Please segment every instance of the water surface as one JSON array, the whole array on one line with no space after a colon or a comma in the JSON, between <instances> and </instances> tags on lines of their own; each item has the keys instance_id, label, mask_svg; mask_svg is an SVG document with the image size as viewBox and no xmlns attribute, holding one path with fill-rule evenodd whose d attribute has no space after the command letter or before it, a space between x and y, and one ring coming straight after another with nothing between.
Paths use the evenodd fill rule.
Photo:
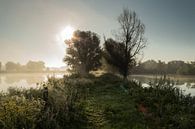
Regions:
<instances>
[{"instance_id":1,"label":"water surface","mask_svg":"<svg viewBox=\"0 0 195 129\"><path fill-rule=\"evenodd\" d=\"M180 88L184 93L185 94L192 94L190 95L195 96L195 76L179 75L170 75L165 78L169 78L172 81L174 81L176 87ZM141 82L142 82L143 87L147 87L150 85L148 85L149 83L154 81L154 80L159 78L163 76L147 75L132 75L128 78L137 80Z\"/></svg>"},{"instance_id":2,"label":"water surface","mask_svg":"<svg viewBox=\"0 0 195 129\"><path fill-rule=\"evenodd\" d=\"M8 73L4 74L0 74L0 91L6 92L9 87L26 88L38 88L37 83L39 83L47 81L48 77L54 76L54 77L58 78L62 78L63 76L63 74L61 73Z\"/></svg>"},{"instance_id":3,"label":"water surface","mask_svg":"<svg viewBox=\"0 0 195 129\"><path fill-rule=\"evenodd\" d=\"M37 83L41 83L42 82L47 81L48 77L49 77L53 76L57 78L61 78L63 77L63 73L11 73L3 74L4 73L0 74L0 91L6 92L9 87L26 88L38 88ZM174 75L176 76L168 76L170 79L176 82L176 86L180 88L184 91L185 94L189 94L189 93L193 96L195 96L195 76L178 76ZM145 75L131 75L130 77L131 79L135 79L143 83L144 84L142 85L147 87L149 83L160 77L161 76Z\"/></svg>"}]
</instances>

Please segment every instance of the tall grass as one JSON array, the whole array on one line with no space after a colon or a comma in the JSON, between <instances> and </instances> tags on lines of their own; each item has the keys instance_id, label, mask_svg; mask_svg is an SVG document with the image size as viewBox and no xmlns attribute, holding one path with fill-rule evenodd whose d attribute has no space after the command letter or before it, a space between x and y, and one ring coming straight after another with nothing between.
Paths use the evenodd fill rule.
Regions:
<instances>
[{"instance_id":1,"label":"tall grass","mask_svg":"<svg viewBox=\"0 0 195 129\"><path fill-rule=\"evenodd\" d=\"M7 93L0 93L0 128L3 129L88 129L121 129L125 128L140 129L150 128L153 129L190 129L195 127L195 105L194 107L195 98L188 95L183 95L182 91L175 87L174 88L173 82L166 78L162 78L151 83L149 88L143 88L140 83L133 81L129 81L123 84L123 80L119 77L111 74L105 74L98 77L91 75L84 77L78 75L64 76L64 79L49 78L47 82L41 84L40 89L18 89L10 88ZM47 87L48 95L44 96L44 87ZM125 85L123 90L120 85ZM124 88L128 93L124 92Z\"/></svg>"},{"instance_id":2,"label":"tall grass","mask_svg":"<svg viewBox=\"0 0 195 129\"><path fill-rule=\"evenodd\" d=\"M148 124L151 125L156 128L166 128L170 129L174 128L185 129L190 129L195 128L195 97L190 96L190 94L188 95L184 95L182 90L176 87L175 88L174 82L165 76L158 79L157 79L153 82L150 83L150 87L146 88L134 88L133 92L133 97L138 104L138 106L142 106L140 107L147 109L143 111L142 111L146 118Z\"/></svg>"},{"instance_id":3,"label":"tall grass","mask_svg":"<svg viewBox=\"0 0 195 129\"><path fill-rule=\"evenodd\" d=\"M84 124L86 120L82 113L82 99L86 96L85 87L79 86L81 84L70 77L65 77L62 79L49 78L47 82L41 85L48 87L48 97L47 101L44 100L43 95L43 88L37 89L18 89L12 88L8 89L8 93L2 93L0 96L0 128L3 129L43 129L47 129L68 128L66 129L76 128Z\"/></svg>"}]
</instances>

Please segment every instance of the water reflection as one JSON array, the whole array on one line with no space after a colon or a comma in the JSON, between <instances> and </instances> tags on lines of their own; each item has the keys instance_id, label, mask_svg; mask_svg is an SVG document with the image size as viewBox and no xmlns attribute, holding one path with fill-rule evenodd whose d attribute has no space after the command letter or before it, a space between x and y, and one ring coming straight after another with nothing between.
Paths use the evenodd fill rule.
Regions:
<instances>
[{"instance_id":1,"label":"water reflection","mask_svg":"<svg viewBox=\"0 0 195 129\"><path fill-rule=\"evenodd\" d=\"M49 76L54 76L58 78L63 76L64 75L59 73L55 74L50 74L36 73L24 74L19 73L15 74L0 74L0 91L8 91L6 90L10 87L25 88L29 88L31 87L36 88L37 86L36 84L41 82L46 81Z\"/></svg>"},{"instance_id":2,"label":"water reflection","mask_svg":"<svg viewBox=\"0 0 195 129\"><path fill-rule=\"evenodd\" d=\"M41 74L5 74L7 75L3 75L2 74L1 79L2 77L5 78L5 83L10 84L16 83L22 80L25 80L28 84L32 84L38 82L46 80L46 79L45 75Z\"/></svg>"},{"instance_id":3,"label":"water reflection","mask_svg":"<svg viewBox=\"0 0 195 129\"><path fill-rule=\"evenodd\" d=\"M10 87L27 88L33 87L34 88L38 87L37 86L36 83L40 83L47 80L48 77L54 76L58 78L62 78L64 74L60 73L51 74L43 73L36 73L24 74L18 73L16 74L0 74L0 91L8 91L6 90ZM175 86L176 86L182 89L186 94L191 93L191 95L195 96L195 76L169 76L167 77L171 79L170 80L174 81ZM133 75L128 78L133 79L140 81L141 83L142 81L143 87L148 87L150 82L153 82L156 78L160 78L160 76L144 75Z\"/></svg>"},{"instance_id":4,"label":"water reflection","mask_svg":"<svg viewBox=\"0 0 195 129\"><path fill-rule=\"evenodd\" d=\"M185 95L186 94L192 94L190 95L195 96L195 76L178 76L174 75L176 76L167 76L167 78L168 78L173 82L175 86L181 88ZM140 81L141 82L143 87L149 87L150 82L154 82L155 80L160 78L161 76L145 75L133 75L128 78L133 79Z\"/></svg>"}]
</instances>

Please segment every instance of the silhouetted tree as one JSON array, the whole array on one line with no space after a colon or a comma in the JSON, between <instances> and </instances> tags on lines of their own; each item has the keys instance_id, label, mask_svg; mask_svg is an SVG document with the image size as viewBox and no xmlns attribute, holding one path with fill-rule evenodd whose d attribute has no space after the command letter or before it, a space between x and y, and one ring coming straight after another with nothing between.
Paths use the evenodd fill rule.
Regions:
<instances>
[{"instance_id":1,"label":"silhouetted tree","mask_svg":"<svg viewBox=\"0 0 195 129\"><path fill-rule=\"evenodd\" d=\"M100 40L97 34L89 31L82 31L78 30L74 32L73 36L70 40L66 40L65 42L68 46L67 50L67 54L64 59L65 62L69 65L71 69L76 71L84 75L88 74L91 70L97 70L97 68L101 66L101 61L100 63L101 55Z\"/></svg>"},{"instance_id":2,"label":"silhouetted tree","mask_svg":"<svg viewBox=\"0 0 195 129\"><path fill-rule=\"evenodd\" d=\"M6 71L11 72L18 72L21 66L19 63L9 62L8 61L5 65L6 67Z\"/></svg>"},{"instance_id":3,"label":"silhouetted tree","mask_svg":"<svg viewBox=\"0 0 195 129\"><path fill-rule=\"evenodd\" d=\"M32 72L37 71L43 71L45 67L45 63L42 61L29 61L26 65L27 71L34 71Z\"/></svg>"},{"instance_id":4,"label":"silhouetted tree","mask_svg":"<svg viewBox=\"0 0 195 129\"><path fill-rule=\"evenodd\" d=\"M123 75L127 74L126 73L126 68L125 70L126 64L126 58L124 52L125 54L125 45L122 43L116 41L112 39L107 39L105 42L104 46L105 50L104 52L104 56L108 64L115 67L119 72L120 73ZM135 64L135 62L134 58L131 58L131 61L129 61L129 67L133 67Z\"/></svg>"},{"instance_id":5,"label":"silhouetted tree","mask_svg":"<svg viewBox=\"0 0 195 129\"><path fill-rule=\"evenodd\" d=\"M167 70L165 62L163 62L160 60L158 60L157 69L157 73L161 75L165 75L166 73L166 68Z\"/></svg>"},{"instance_id":6,"label":"silhouetted tree","mask_svg":"<svg viewBox=\"0 0 195 129\"><path fill-rule=\"evenodd\" d=\"M178 72L178 68L179 70L181 66L182 68L185 64L185 62L183 61L177 61L176 60L168 62L167 67L167 72L171 74L177 74Z\"/></svg>"},{"instance_id":7,"label":"silhouetted tree","mask_svg":"<svg viewBox=\"0 0 195 129\"><path fill-rule=\"evenodd\" d=\"M184 61L179 61L173 60L175 61L170 61L167 63L164 62L160 60L157 62L153 60L150 60L143 62L136 66L134 70L133 71L134 74L162 74L160 75L165 74L171 74L188 75L195 75L195 63L193 62L189 62L185 63Z\"/></svg>"},{"instance_id":8,"label":"silhouetted tree","mask_svg":"<svg viewBox=\"0 0 195 129\"><path fill-rule=\"evenodd\" d=\"M158 64L156 61L152 60L148 60L142 63L141 62L135 67L133 71L134 73L145 74L152 74L157 73L158 68L157 70Z\"/></svg>"},{"instance_id":9,"label":"silhouetted tree","mask_svg":"<svg viewBox=\"0 0 195 129\"><path fill-rule=\"evenodd\" d=\"M130 71L135 64L135 60L137 56L146 45L146 42L144 36L145 27L138 17L135 12L131 12L130 10L126 9L124 9L122 14L118 17L118 21L120 25L120 29L119 30L116 37L116 41L109 39L105 41L105 57L109 64L110 64L118 68L119 72L124 76L124 79L126 79Z\"/></svg>"}]
</instances>

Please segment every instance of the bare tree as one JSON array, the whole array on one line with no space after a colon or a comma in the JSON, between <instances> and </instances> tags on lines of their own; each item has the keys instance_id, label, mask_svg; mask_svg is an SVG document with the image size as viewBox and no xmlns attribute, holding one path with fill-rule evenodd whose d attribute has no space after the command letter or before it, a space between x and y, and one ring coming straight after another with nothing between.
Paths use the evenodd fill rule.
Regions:
<instances>
[{"instance_id":1,"label":"bare tree","mask_svg":"<svg viewBox=\"0 0 195 129\"><path fill-rule=\"evenodd\" d=\"M120 25L120 28L117 34L117 40L118 41L114 42L111 40L110 39L105 41L106 60L108 60L108 63L117 67L122 75L124 76L124 79L126 79L129 74L130 69L131 70L137 56L146 45L146 41L144 37L145 26L144 25L138 17L135 12L133 12L127 9L124 9L122 14L118 17L118 21ZM117 63L124 63L121 65L115 65L115 63L109 60L114 59L116 54L113 54L113 50L109 49L108 49L111 45L110 41L112 41L112 47L115 43L116 45L114 46L122 46L119 48L124 48L119 51L121 52L116 55L120 55L122 57L117 59L119 59ZM120 47L116 47L114 48L118 48ZM115 50L116 52L118 51L116 50Z\"/></svg>"}]
</instances>

